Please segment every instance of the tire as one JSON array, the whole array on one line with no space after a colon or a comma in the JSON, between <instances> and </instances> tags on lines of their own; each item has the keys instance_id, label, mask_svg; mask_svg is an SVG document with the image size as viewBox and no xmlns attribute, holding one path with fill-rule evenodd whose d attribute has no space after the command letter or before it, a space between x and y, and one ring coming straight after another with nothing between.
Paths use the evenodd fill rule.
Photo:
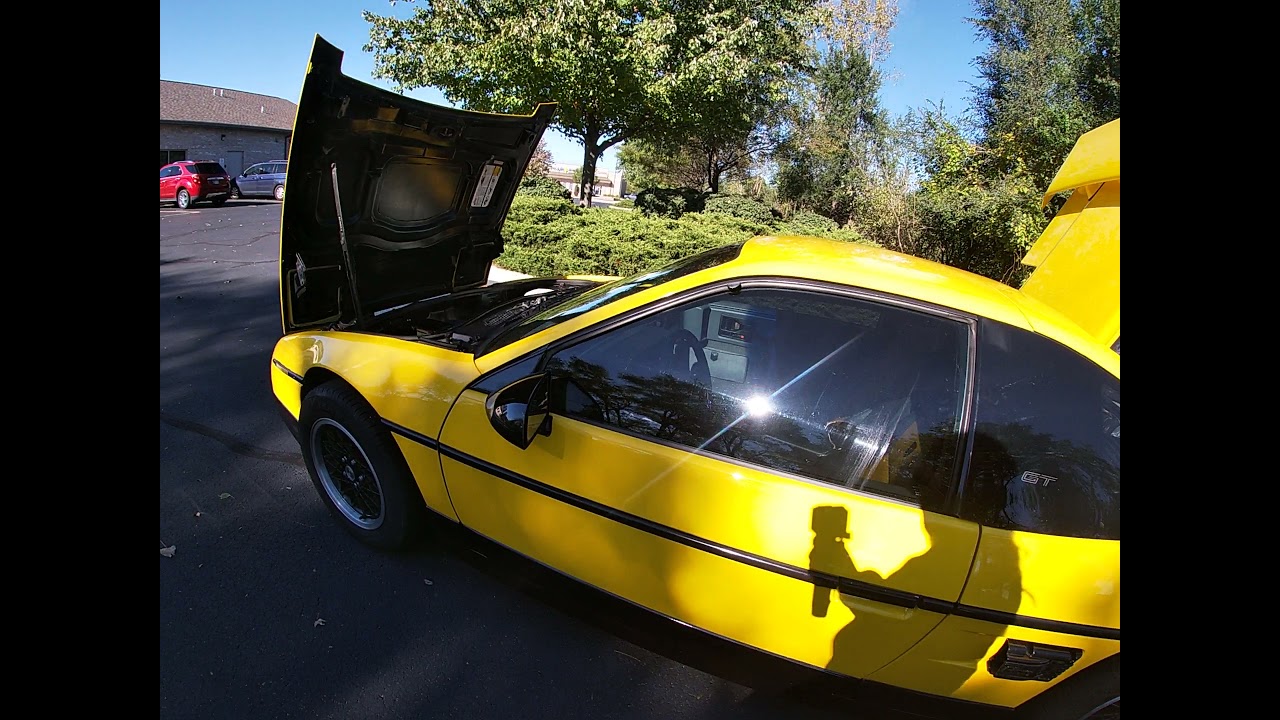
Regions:
<instances>
[{"instance_id":1,"label":"tire","mask_svg":"<svg viewBox=\"0 0 1280 720\"><path fill-rule=\"evenodd\" d=\"M273 197L278 201L283 201L284 197L284 185L277 185L273 191Z\"/></svg>"},{"instance_id":2,"label":"tire","mask_svg":"<svg viewBox=\"0 0 1280 720\"><path fill-rule=\"evenodd\" d=\"M226 197L221 199L211 201L211 205L216 208L217 207L222 207L227 201Z\"/></svg>"},{"instance_id":3,"label":"tire","mask_svg":"<svg viewBox=\"0 0 1280 720\"><path fill-rule=\"evenodd\" d=\"M373 409L353 389L339 382L328 382L310 391L304 398L300 415L300 444L312 482L330 511L352 535L370 546L386 550L403 549L418 538L424 527L426 507L415 482L394 440Z\"/></svg>"},{"instance_id":4,"label":"tire","mask_svg":"<svg viewBox=\"0 0 1280 720\"><path fill-rule=\"evenodd\" d=\"M180 188L176 193L175 206L181 209L188 209L192 204L192 200L188 191L184 188Z\"/></svg>"},{"instance_id":5,"label":"tire","mask_svg":"<svg viewBox=\"0 0 1280 720\"><path fill-rule=\"evenodd\" d=\"M237 185L233 184L229 192L229 198L235 200L241 199L241 192Z\"/></svg>"},{"instance_id":6,"label":"tire","mask_svg":"<svg viewBox=\"0 0 1280 720\"><path fill-rule=\"evenodd\" d=\"M1106 659L1065 681L1042 695L1026 703L1017 713L1018 720L1120 720L1120 657L1117 655Z\"/></svg>"}]
</instances>

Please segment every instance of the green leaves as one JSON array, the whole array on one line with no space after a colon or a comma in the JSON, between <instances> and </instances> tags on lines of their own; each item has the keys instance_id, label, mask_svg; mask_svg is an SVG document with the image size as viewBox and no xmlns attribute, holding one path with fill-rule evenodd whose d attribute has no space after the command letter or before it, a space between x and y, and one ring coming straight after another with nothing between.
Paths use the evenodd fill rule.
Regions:
<instances>
[{"instance_id":1,"label":"green leaves","mask_svg":"<svg viewBox=\"0 0 1280 720\"><path fill-rule=\"evenodd\" d=\"M716 127L746 113L771 95L785 73L803 57L804 39L816 0L708 0L696 3L655 0L425 0L408 18L364 12L371 38L365 49L374 54L376 76L391 80L400 88L431 86L441 89L449 100L475 110L510 113L529 113L539 101L560 103L555 126L585 145L584 167L592 166L603 150L627 139L683 135Z\"/></svg>"}]
</instances>

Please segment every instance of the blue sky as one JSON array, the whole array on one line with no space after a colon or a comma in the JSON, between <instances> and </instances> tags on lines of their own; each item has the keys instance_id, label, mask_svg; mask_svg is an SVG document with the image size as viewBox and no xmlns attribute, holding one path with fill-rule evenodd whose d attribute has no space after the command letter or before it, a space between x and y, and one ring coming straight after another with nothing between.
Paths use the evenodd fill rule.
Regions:
<instances>
[{"instance_id":1,"label":"blue sky","mask_svg":"<svg viewBox=\"0 0 1280 720\"><path fill-rule=\"evenodd\" d=\"M415 5L372 0L223 0L213 7L179 0L160 0L160 78L277 96L296 102L314 36L318 34L345 51L343 71L348 76L390 89L390 83L372 78L373 55L362 50L368 39L368 27L360 11L408 16ZM899 0L900 11L890 40L894 47L882 64L885 77L881 93L882 105L896 116L931 102L943 102L952 113L964 108L976 75L972 61L984 49L975 40L973 29L964 19L973 15L971 0ZM557 163L581 164L582 147L556 132L549 130L545 138ZM432 103L445 104L442 94L433 89L419 89L408 94ZM614 166L616 148L603 158L604 167Z\"/></svg>"}]
</instances>

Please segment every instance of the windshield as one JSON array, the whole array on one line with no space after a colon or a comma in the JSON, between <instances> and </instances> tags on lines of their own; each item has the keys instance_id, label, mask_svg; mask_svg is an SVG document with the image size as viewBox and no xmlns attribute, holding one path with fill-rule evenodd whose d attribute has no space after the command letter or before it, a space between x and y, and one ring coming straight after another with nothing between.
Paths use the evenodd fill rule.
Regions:
<instances>
[{"instance_id":1,"label":"windshield","mask_svg":"<svg viewBox=\"0 0 1280 720\"><path fill-rule=\"evenodd\" d=\"M657 270L604 284L557 304L527 318L492 337L477 350L476 354L481 355L491 352L526 337L632 294L689 274L720 265L737 257L744 243L738 242L686 257Z\"/></svg>"}]
</instances>

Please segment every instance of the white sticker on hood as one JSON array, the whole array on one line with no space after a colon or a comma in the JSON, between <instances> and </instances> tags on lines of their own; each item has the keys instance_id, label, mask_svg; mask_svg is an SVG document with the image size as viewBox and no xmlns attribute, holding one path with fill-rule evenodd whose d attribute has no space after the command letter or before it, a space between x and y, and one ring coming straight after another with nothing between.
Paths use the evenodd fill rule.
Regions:
<instances>
[{"instance_id":1,"label":"white sticker on hood","mask_svg":"<svg viewBox=\"0 0 1280 720\"><path fill-rule=\"evenodd\" d=\"M471 207L489 207L492 197L502 170L502 163L495 161L491 161L483 165L471 203Z\"/></svg>"}]
</instances>

